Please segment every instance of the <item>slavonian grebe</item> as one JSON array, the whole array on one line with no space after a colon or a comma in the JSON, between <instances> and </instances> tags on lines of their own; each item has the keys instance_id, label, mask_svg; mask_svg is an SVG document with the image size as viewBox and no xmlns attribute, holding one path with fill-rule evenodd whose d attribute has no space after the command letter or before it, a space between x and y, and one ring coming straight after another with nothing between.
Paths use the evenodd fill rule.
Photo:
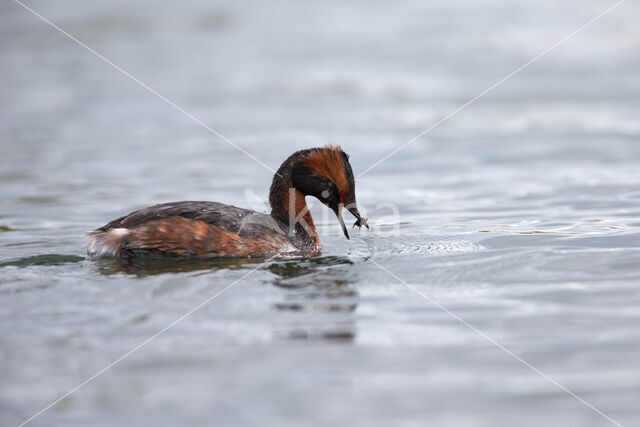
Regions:
<instances>
[{"instance_id":1,"label":"slavonian grebe","mask_svg":"<svg viewBox=\"0 0 640 427\"><path fill-rule=\"evenodd\" d=\"M369 228L366 218L362 218L356 205L354 176L346 153L339 146L326 146L298 151L285 160L274 176L270 189L269 202L272 209L270 215L215 202L188 201L160 204L135 211L89 233L88 253L92 255L101 256L106 255L124 258L139 255L190 258L301 256L314 256L320 253L321 247L318 234L304 197L313 195L335 212L345 236L349 238L342 216L342 210L345 206L357 219L354 226Z\"/></svg>"}]
</instances>

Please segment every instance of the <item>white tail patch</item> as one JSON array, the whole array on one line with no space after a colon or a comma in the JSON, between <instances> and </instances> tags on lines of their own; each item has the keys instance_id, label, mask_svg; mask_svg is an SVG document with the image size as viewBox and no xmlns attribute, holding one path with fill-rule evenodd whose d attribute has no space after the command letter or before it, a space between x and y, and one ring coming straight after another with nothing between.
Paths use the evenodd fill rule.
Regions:
<instances>
[{"instance_id":1,"label":"white tail patch","mask_svg":"<svg viewBox=\"0 0 640 427\"><path fill-rule=\"evenodd\" d=\"M99 231L93 231L88 233L88 241L87 246L89 255L97 257L106 256L116 256L122 242L122 238L130 233L130 230L123 228L116 228L105 232Z\"/></svg>"}]
</instances>

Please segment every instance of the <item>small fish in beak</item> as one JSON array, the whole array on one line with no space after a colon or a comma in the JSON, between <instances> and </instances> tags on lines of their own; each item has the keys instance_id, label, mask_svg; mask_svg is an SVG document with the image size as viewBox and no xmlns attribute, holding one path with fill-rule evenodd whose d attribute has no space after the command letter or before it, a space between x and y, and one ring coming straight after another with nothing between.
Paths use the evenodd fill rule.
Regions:
<instances>
[{"instance_id":1,"label":"small fish in beak","mask_svg":"<svg viewBox=\"0 0 640 427\"><path fill-rule=\"evenodd\" d=\"M367 223L367 218L363 218L360 214L355 201L355 196L348 197L345 202L345 198L346 192L342 191L340 193L340 202L334 210L346 238L350 239L349 235L342 216L342 211L346 203L347 208L357 219L354 225L360 227L364 226L370 229L369 225Z\"/></svg>"},{"instance_id":2,"label":"small fish in beak","mask_svg":"<svg viewBox=\"0 0 640 427\"><path fill-rule=\"evenodd\" d=\"M367 218L363 218L360 214L356 206L351 208L349 208L349 210L357 219L354 224L353 227L354 229L357 225L360 229L363 226L370 230L370 228L367 222Z\"/></svg>"},{"instance_id":3,"label":"small fish in beak","mask_svg":"<svg viewBox=\"0 0 640 427\"><path fill-rule=\"evenodd\" d=\"M367 222L367 218L362 218L362 217L358 219L357 219L354 224L352 228L355 228L357 225L360 229L363 226L370 230L370 228Z\"/></svg>"}]
</instances>

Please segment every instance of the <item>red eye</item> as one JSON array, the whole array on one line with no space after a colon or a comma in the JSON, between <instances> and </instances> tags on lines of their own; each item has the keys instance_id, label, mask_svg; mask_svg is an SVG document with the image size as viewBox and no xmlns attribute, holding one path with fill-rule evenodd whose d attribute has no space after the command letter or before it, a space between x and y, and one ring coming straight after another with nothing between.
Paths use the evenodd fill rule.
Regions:
<instances>
[{"instance_id":1,"label":"red eye","mask_svg":"<svg viewBox=\"0 0 640 427\"><path fill-rule=\"evenodd\" d=\"M339 195L340 193L340 201L343 202L344 202L345 197L346 195L346 191L344 190L340 190Z\"/></svg>"}]
</instances>

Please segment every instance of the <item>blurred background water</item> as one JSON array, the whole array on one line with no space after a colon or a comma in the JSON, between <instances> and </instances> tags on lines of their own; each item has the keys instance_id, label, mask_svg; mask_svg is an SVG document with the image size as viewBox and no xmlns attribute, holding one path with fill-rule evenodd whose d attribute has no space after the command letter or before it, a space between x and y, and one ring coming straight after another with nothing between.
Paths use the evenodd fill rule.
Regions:
<instances>
[{"instance_id":1,"label":"blurred background water","mask_svg":"<svg viewBox=\"0 0 640 427\"><path fill-rule=\"evenodd\" d=\"M608 421L368 261L380 264L625 426L638 424L640 416L640 242L640 5L629 0L446 122L359 178L356 191L375 231L353 231L350 243L341 237L336 221L315 205L324 248L322 256L308 260L275 261L258 269L219 297L30 423L35 426L314 425L445 425L466 426L613 425ZM15 3L6 0L0 10L0 425L16 425L258 265L254 263L153 263L130 268L109 260L86 260L83 233L136 208L169 200L215 200L265 211L271 173ZM73 1L30 1L28 5L273 168L295 150L330 143L342 144L357 174L613 4L608 1L467 1L240 2L191 0L179 2Z\"/></svg>"}]
</instances>

